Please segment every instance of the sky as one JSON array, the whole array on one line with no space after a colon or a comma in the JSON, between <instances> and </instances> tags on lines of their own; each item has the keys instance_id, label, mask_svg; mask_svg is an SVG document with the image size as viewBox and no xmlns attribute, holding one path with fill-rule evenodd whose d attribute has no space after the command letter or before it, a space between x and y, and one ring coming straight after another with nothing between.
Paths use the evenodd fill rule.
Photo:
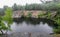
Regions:
<instances>
[{"instance_id":1,"label":"sky","mask_svg":"<svg viewBox=\"0 0 60 37\"><path fill-rule=\"evenodd\" d=\"M41 3L40 0L0 0L0 8L3 8L4 5L6 5L10 7L15 3L19 5L25 5L27 2L28 4L35 3Z\"/></svg>"},{"instance_id":2,"label":"sky","mask_svg":"<svg viewBox=\"0 0 60 37\"><path fill-rule=\"evenodd\" d=\"M4 5L6 5L10 7L13 6L14 2L15 3L19 5L25 5L27 2L28 4L35 3L39 3L37 4L41 3L40 0L0 0L0 8L3 8Z\"/></svg>"}]
</instances>

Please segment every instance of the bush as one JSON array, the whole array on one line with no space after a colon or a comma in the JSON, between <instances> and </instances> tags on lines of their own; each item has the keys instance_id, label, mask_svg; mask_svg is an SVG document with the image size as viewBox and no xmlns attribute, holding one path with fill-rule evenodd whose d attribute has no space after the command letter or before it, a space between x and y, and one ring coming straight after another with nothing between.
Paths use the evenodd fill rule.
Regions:
<instances>
[{"instance_id":1,"label":"bush","mask_svg":"<svg viewBox=\"0 0 60 37\"><path fill-rule=\"evenodd\" d=\"M12 22L12 12L11 8L7 8L5 12L5 15L4 16L0 16L0 30L2 33L3 35L3 31L6 30L6 31L11 30L10 27L10 26ZM6 26L4 22L7 22L7 26Z\"/></svg>"}]
</instances>

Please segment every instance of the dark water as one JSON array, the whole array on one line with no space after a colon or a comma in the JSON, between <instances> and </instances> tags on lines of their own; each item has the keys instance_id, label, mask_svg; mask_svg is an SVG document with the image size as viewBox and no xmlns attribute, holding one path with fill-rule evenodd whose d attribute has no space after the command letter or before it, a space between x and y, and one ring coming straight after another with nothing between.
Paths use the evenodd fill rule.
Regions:
<instances>
[{"instance_id":1,"label":"dark water","mask_svg":"<svg viewBox=\"0 0 60 37\"><path fill-rule=\"evenodd\" d=\"M53 27L55 26L53 24L52 22L50 22L51 20L49 21L45 19L27 19L27 20L26 19L24 20L23 19L18 19L14 21L12 25L11 26L12 31L9 31L8 33L11 34L11 33L15 33L15 32L40 32L40 33L50 34L50 33L53 33ZM48 23L49 22L49 23ZM50 24L51 23L51 24Z\"/></svg>"},{"instance_id":2,"label":"dark water","mask_svg":"<svg viewBox=\"0 0 60 37\"><path fill-rule=\"evenodd\" d=\"M40 19L32 18L26 18L22 19L24 18L18 18L20 19L16 19L12 20L14 21L11 25L11 27L12 31L8 31L9 36L8 34L7 37L52 37L54 36L49 34L54 33L53 31L53 27L54 29L57 25L53 23L54 21L47 19L42 19L38 18ZM3 37L5 37L4 35ZM31 34L31 35L30 36L30 34Z\"/></svg>"},{"instance_id":3,"label":"dark water","mask_svg":"<svg viewBox=\"0 0 60 37\"><path fill-rule=\"evenodd\" d=\"M18 24L14 22L11 26L12 32L39 32L48 33L52 33L53 31L52 27L50 27L47 23L43 24L43 22L40 22L40 24L34 25L30 24L26 24L26 22L20 23Z\"/></svg>"}]
</instances>

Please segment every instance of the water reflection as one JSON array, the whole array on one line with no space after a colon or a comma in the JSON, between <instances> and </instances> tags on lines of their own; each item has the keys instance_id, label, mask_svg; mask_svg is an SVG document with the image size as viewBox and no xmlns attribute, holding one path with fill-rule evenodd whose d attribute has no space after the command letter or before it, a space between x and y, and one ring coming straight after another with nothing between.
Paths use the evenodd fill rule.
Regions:
<instances>
[{"instance_id":1,"label":"water reflection","mask_svg":"<svg viewBox=\"0 0 60 37\"><path fill-rule=\"evenodd\" d=\"M29 25L29 24L33 25L37 25L38 24L39 26L40 22L43 22L43 24L47 23L49 26L54 27L58 27L56 26L58 25L53 23L55 22L49 19L43 18L21 18L17 19L14 19L14 22L18 23L17 24L21 23L19 24L23 23L23 21L27 22L25 23Z\"/></svg>"},{"instance_id":2,"label":"water reflection","mask_svg":"<svg viewBox=\"0 0 60 37\"><path fill-rule=\"evenodd\" d=\"M29 25L25 23L27 22L23 22L21 25L20 22L18 26L18 24L14 22L11 26L12 32L12 33L15 32L38 32L45 33L50 34L48 33L53 33L53 31L52 27L48 26L48 24L47 23L43 24L43 22L39 22L41 23L36 25L29 24Z\"/></svg>"},{"instance_id":3,"label":"water reflection","mask_svg":"<svg viewBox=\"0 0 60 37\"><path fill-rule=\"evenodd\" d=\"M56 26L52 24L54 24L52 20L44 19L37 18L39 19L33 18L20 18L18 19L14 19L14 21L12 25L11 26L12 31L7 33L21 32L36 32L45 33L50 34L48 33L53 33L53 28ZM50 23L51 23L51 24L50 25Z\"/></svg>"}]
</instances>

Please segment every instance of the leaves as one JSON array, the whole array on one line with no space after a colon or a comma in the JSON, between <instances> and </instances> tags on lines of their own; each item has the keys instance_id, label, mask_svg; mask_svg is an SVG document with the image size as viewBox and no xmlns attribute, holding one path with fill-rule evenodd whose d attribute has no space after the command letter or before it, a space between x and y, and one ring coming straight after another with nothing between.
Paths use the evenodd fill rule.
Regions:
<instances>
[{"instance_id":1,"label":"leaves","mask_svg":"<svg viewBox=\"0 0 60 37\"><path fill-rule=\"evenodd\" d=\"M32 13L30 12L29 11L27 16L30 17L32 16Z\"/></svg>"},{"instance_id":2,"label":"leaves","mask_svg":"<svg viewBox=\"0 0 60 37\"><path fill-rule=\"evenodd\" d=\"M0 28L1 32L3 30L11 30L10 27L11 24L13 19L12 18L12 9L11 8L7 8L5 11L5 15L4 16L0 16ZM4 22L4 21L7 22L7 27Z\"/></svg>"},{"instance_id":3,"label":"leaves","mask_svg":"<svg viewBox=\"0 0 60 37\"><path fill-rule=\"evenodd\" d=\"M7 22L9 26L11 24L13 19L12 18L12 9L11 8L7 8L5 12L5 14L3 18L3 20Z\"/></svg>"}]
</instances>

